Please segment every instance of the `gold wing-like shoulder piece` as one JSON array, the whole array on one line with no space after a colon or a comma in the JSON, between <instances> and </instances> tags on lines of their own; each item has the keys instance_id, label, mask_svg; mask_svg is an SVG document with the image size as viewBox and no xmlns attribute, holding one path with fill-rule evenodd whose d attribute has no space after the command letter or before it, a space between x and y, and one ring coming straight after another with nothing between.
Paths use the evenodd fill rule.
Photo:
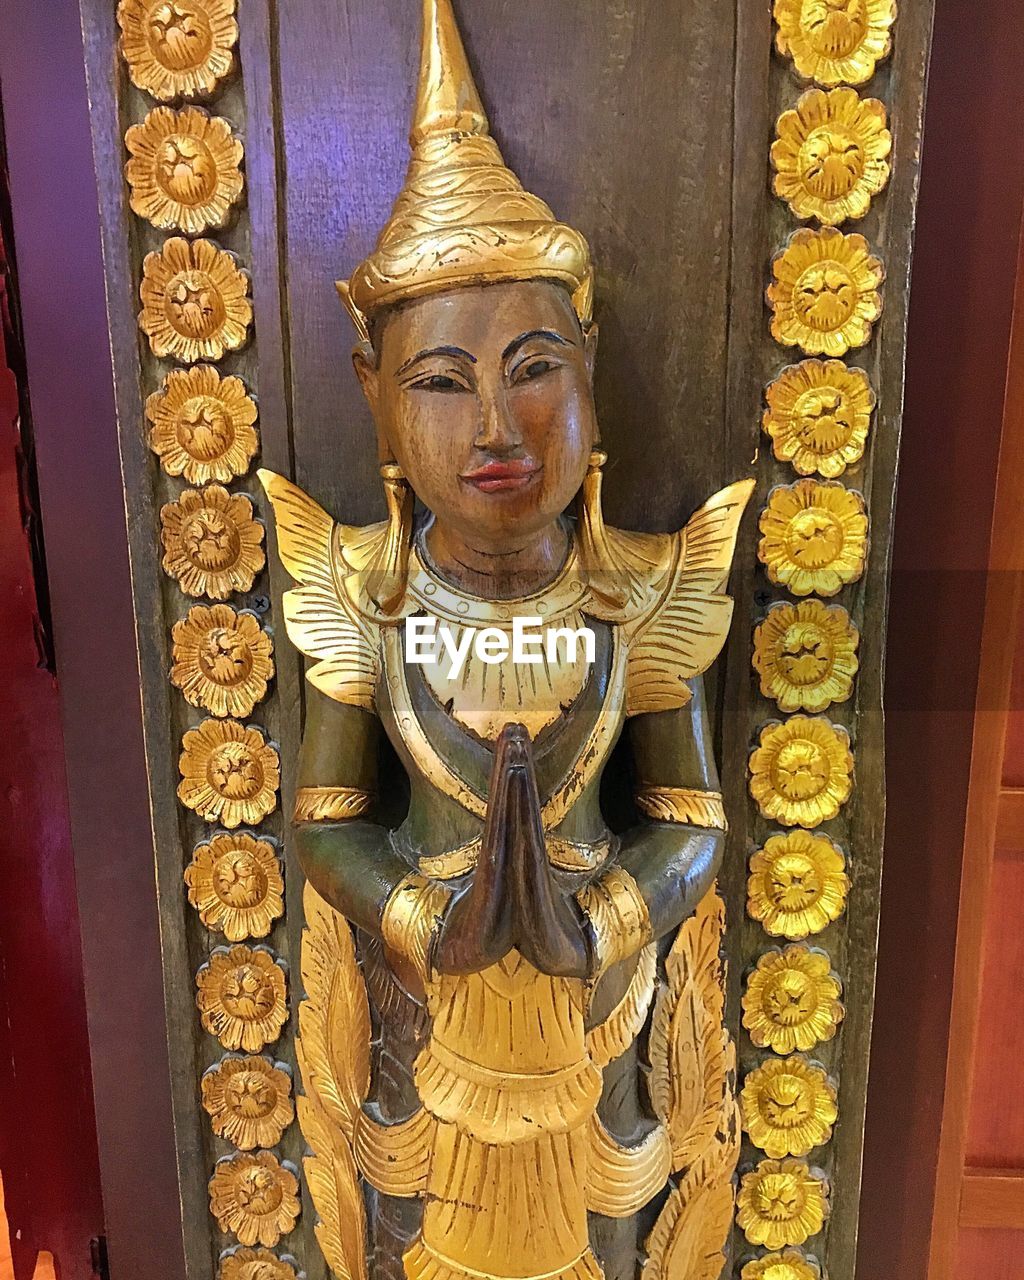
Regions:
<instances>
[{"instance_id":1,"label":"gold wing-like shoulder piece","mask_svg":"<svg viewBox=\"0 0 1024 1280\"><path fill-rule=\"evenodd\" d=\"M357 963L351 927L307 884L304 895L306 927L302 940L301 973L306 996L299 1008L299 1035L295 1045L304 1094L298 1101L299 1124L312 1154L304 1159L305 1174L319 1219L314 1232L336 1280L367 1280L365 1209L352 1145L361 1107L369 1091L371 1025L366 989Z\"/></svg>"},{"instance_id":2,"label":"gold wing-like shoulder piece","mask_svg":"<svg viewBox=\"0 0 1024 1280\"><path fill-rule=\"evenodd\" d=\"M712 497L690 520L684 529L660 545L668 567L657 576L659 591L652 607L624 626L630 646L626 711L628 716L673 709L685 705L692 695L685 682L703 673L715 661L725 641L732 620L733 602L725 591L733 559L740 522L754 488L754 480L736 482Z\"/></svg>"},{"instance_id":3,"label":"gold wing-like shoulder piece","mask_svg":"<svg viewBox=\"0 0 1024 1280\"><path fill-rule=\"evenodd\" d=\"M258 476L273 506L280 559L299 586L284 595L284 614L288 635L295 647L315 661L306 674L312 685L335 700L372 711L379 672L379 637L377 627L355 606L345 579L360 572L381 535L377 526L361 529L338 525L317 503L290 481L268 470L261 470Z\"/></svg>"}]
</instances>

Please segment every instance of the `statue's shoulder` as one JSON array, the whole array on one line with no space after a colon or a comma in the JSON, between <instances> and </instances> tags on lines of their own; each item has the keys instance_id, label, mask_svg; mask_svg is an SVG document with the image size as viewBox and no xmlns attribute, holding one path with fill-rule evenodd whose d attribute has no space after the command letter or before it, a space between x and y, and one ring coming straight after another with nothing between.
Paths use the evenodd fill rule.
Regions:
<instances>
[{"instance_id":1,"label":"statue's shoulder","mask_svg":"<svg viewBox=\"0 0 1024 1280\"><path fill-rule=\"evenodd\" d=\"M375 557L387 535L386 523L361 527L341 525L312 498L286 478L264 469L258 475L273 508L279 557L299 586L284 595L284 613L287 633L294 646L314 661L306 675L312 685L333 699L372 711L380 666L379 626L360 608L354 585Z\"/></svg>"},{"instance_id":2,"label":"statue's shoulder","mask_svg":"<svg viewBox=\"0 0 1024 1280\"><path fill-rule=\"evenodd\" d=\"M691 695L686 682L708 670L726 641L734 604L725 591L733 561L740 522L755 485L751 479L732 484L709 499L677 533L645 534L610 528L606 530L608 557L629 588L623 595L628 602L616 618L629 645L627 715L674 709L687 703Z\"/></svg>"}]
</instances>

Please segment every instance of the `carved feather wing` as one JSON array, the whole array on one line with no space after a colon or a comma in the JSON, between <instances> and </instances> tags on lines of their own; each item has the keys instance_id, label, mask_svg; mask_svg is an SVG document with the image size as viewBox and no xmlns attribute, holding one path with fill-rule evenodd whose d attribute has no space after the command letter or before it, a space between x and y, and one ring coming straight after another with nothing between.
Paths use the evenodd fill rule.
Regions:
<instances>
[{"instance_id":1,"label":"carved feather wing","mask_svg":"<svg viewBox=\"0 0 1024 1280\"><path fill-rule=\"evenodd\" d=\"M724 1025L723 969L720 952L724 927L724 905L716 890L709 892L693 916L680 927L666 962L667 984L660 990L653 1013L649 1042L651 1099L656 1113L669 1130L672 1146L674 1170L688 1169L698 1162L713 1141L720 1125L723 1105L730 1094L736 1052Z\"/></svg>"},{"instance_id":2,"label":"carved feather wing","mask_svg":"<svg viewBox=\"0 0 1024 1280\"><path fill-rule=\"evenodd\" d=\"M366 1280L366 1233L365 1210L352 1144L356 1123L369 1088L371 1023L365 986L356 959L352 934L348 923L307 884L304 895L306 927L302 940L301 971L305 995L299 1010L299 1036L295 1047L305 1096L298 1099L299 1124L312 1154L303 1161L307 1181L319 1218L315 1233L336 1280Z\"/></svg>"},{"instance_id":3,"label":"carved feather wing","mask_svg":"<svg viewBox=\"0 0 1024 1280\"><path fill-rule=\"evenodd\" d=\"M344 549L351 544L357 550L373 532L339 526L315 501L288 480L266 469L258 474L274 510L280 559L300 586L284 595L284 615L289 638L300 651L316 661L306 674L312 685L336 700L372 710L379 666L376 626L359 613L351 601L343 580L352 567L347 561Z\"/></svg>"},{"instance_id":4,"label":"carved feather wing","mask_svg":"<svg viewBox=\"0 0 1024 1280\"><path fill-rule=\"evenodd\" d=\"M724 591L730 572L740 521L754 488L754 480L739 481L716 494L696 513L677 537L678 554L665 591L655 608L626 629L630 640L627 705L627 716L676 708L689 701L691 694L685 682L704 672L716 659L726 639L732 618L733 602Z\"/></svg>"}]
</instances>

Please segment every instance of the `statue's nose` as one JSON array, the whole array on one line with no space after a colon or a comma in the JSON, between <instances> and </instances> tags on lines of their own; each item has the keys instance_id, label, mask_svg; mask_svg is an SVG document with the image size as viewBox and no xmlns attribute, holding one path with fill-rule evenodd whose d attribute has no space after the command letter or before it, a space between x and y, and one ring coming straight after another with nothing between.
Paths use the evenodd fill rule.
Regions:
<instances>
[{"instance_id":1,"label":"statue's nose","mask_svg":"<svg viewBox=\"0 0 1024 1280\"><path fill-rule=\"evenodd\" d=\"M493 394L485 394L482 398L480 427L474 442L475 446L482 451L499 455L508 454L519 448L522 443L522 436L514 417L510 411L506 397L498 391Z\"/></svg>"}]
</instances>

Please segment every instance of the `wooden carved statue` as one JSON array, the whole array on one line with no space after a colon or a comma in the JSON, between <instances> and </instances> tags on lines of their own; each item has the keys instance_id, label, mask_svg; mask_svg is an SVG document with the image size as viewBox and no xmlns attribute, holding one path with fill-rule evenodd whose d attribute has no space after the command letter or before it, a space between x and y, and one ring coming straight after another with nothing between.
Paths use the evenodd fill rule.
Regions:
<instances>
[{"instance_id":1,"label":"wooden carved statue","mask_svg":"<svg viewBox=\"0 0 1024 1280\"><path fill-rule=\"evenodd\" d=\"M365 529L340 525L287 479L260 473L275 510L280 557L300 586L285 598L288 635L312 661L292 840L308 881L299 1057L305 1091L299 1107L320 1245L338 1280L597 1280L716 1280L729 1230L738 1147L733 1050L724 1026L720 950L724 910L714 888L726 830L701 679L722 648L733 610L725 588L749 482L715 495L678 534L644 535L608 528L601 517L602 454L591 386L598 334L591 320L593 277L588 245L505 167L474 85L448 0L425 0L424 50L407 183L373 253L339 289L360 335L354 363L377 425L388 521ZM601 812L601 775L623 733L632 756L637 824L613 834ZM445 629L433 662L412 661L417 620ZM526 619L542 627L545 643L515 662L516 629Z\"/></svg>"}]
</instances>

